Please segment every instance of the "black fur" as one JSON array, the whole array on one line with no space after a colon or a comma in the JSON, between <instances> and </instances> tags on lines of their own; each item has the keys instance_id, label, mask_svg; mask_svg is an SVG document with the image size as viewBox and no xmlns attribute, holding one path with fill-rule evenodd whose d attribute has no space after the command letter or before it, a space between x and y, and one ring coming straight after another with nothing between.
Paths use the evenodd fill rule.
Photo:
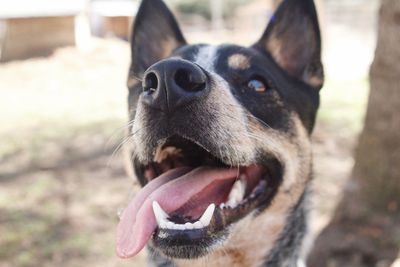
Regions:
<instances>
[{"instance_id":1,"label":"black fur","mask_svg":"<svg viewBox=\"0 0 400 267\"><path fill-rule=\"evenodd\" d=\"M173 15L162 0L144 0L138 11L132 33L131 47L132 57L132 64L130 70L131 73L137 76L141 75L152 65L163 58L171 54L173 50L186 44L185 39ZM175 42L176 46L168 47L162 45L164 41L170 41Z\"/></svg>"},{"instance_id":2,"label":"black fur","mask_svg":"<svg viewBox=\"0 0 400 267\"><path fill-rule=\"evenodd\" d=\"M321 40L315 7L312 0L284 0L261 37L253 46L247 48L234 45L222 45L218 47L213 71L228 84L230 92L241 107L257 119L262 127L267 126L281 133L294 135L292 114L298 115L305 129L311 135L319 105L319 91L323 82L323 68L321 62ZM205 45L187 45L185 40L172 14L161 0L143 0L133 29L132 42L132 62L129 75L130 79L142 78L143 73L152 65L167 57L174 56L194 63L198 53ZM172 115L159 110L143 107L146 119L146 141L150 151L154 151L157 141L175 134L193 138L210 151L218 150L214 143L205 137L204 132L208 130L210 117L218 117L205 107L208 100L207 96L193 104L183 107ZM306 207L307 189L297 204L291 210L282 234L269 255L265 255L265 267L280 266L295 266L306 227ZM131 85L129 89L129 109L130 121L135 118L137 105L142 103L142 85L138 82ZM226 59L235 54L240 54L248 58L250 67L242 70L232 69ZM173 262L162 256L156 249L149 247L153 266L174 266ZM142 185L146 185L146 180L143 176L143 163L133 154L132 164ZM251 91L247 85L251 79L261 80L267 87L266 92ZM258 164L266 159L267 155L258 155ZM261 213L268 207L258 207ZM203 71L211 76L208 70ZM280 162L282 169L284 163Z\"/></svg>"},{"instance_id":3,"label":"black fur","mask_svg":"<svg viewBox=\"0 0 400 267\"><path fill-rule=\"evenodd\" d=\"M266 259L264 267L275 267L280 266L295 267L297 266L301 251L300 250L302 243L304 237L307 232L307 220L308 212L307 195L307 189L298 203L292 210L290 214L284 229L274 248L270 253Z\"/></svg>"},{"instance_id":4,"label":"black fur","mask_svg":"<svg viewBox=\"0 0 400 267\"><path fill-rule=\"evenodd\" d=\"M323 70L321 62L321 40L318 22L318 18L313 0L285 0L281 5L271 20L267 28L261 38L253 47L274 58L287 73L307 83L310 78L316 78L321 80L320 84L314 85L317 89L321 89L323 78Z\"/></svg>"}]
</instances>

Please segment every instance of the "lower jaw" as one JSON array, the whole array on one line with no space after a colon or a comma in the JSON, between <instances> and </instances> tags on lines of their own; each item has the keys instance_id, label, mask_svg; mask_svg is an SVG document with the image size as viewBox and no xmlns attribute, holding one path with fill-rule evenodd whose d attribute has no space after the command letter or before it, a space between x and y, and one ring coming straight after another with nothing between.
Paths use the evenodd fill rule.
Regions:
<instances>
[{"instance_id":1,"label":"lower jaw","mask_svg":"<svg viewBox=\"0 0 400 267\"><path fill-rule=\"evenodd\" d=\"M217 248L222 242L228 238L230 227L249 216L255 216L268 207L275 196L282 180L282 166L276 161L269 166L273 167L270 174L269 185L262 194L258 195L242 214L238 214L236 210L225 210L217 209L209 227L189 231L185 231L157 228L154 233L149 244L158 251L169 258L180 259L196 259L208 255L212 250Z\"/></svg>"},{"instance_id":2,"label":"lower jaw","mask_svg":"<svg viewBox=\"0 0 400 267\"><path fill-rule=\"evenodd\" d=\"M182 259L196 259L207 255L212 249L215 245L219 244L224 240L225 240L228 234L228 230L224 230L208 235L204 235L204 233L199 233L205 230L198 230L199 232L196 239L196 231L191 231L191 235L185 234L178 236L170 237L166 236L165 231L157 229L152 238L150 245L169 258Z\"/></svg>"},{"instance_id":3,"label":"lower jaw","mask_svg":"<svg viewBox=\"0 0 400 267\"><path fill-rule=\"evenodd\" d=\"M228 238L230 228L239 221L253 215L255 211L258 211L259 206L267 207L273 197L273 194L267 194L260 197L254 204L255 206L243 215L239 217L229 216L228 218L224 218L221 210L216 211L209 227L187 231L164 229L157 228L153 234L150 245L169 258L180 259L195 259L203 257L207 255L215 248Z\"/></svg>"}]
</instances>

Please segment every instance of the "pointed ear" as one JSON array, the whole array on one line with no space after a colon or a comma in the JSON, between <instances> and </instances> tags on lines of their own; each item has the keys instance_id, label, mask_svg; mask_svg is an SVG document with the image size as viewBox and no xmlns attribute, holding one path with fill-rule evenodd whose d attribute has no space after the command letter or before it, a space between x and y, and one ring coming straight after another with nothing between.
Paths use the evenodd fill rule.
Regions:
<instances>
[{"instance_id":1,"label":"pointed ear","mask_svg":"<svg viewBox=\"0 0 400 267\"><path fill-rule=\"evenodd\" d=\"M186 42L176 21L172 13L171 12L162 0L143 0L139 9L134 23L131 41L132 62L130 72L137 77L142 75L149 67L158 61L167 57L177 48L187 43Z\"/></svg>"},{"instance_id":2,"label":"pointed ear","mask_svg":"<svg viewBox=\"0 0 400 267\"><path fill-rule=\"evenodd\" d=\"M321 62L321 39L316 9L313 0L284 0L278 8L262 37L253 47L264 52L268 52L279 66L291 75L318 89L322 87L324 78L323 69Z\"/></svg>"}]
</instances>

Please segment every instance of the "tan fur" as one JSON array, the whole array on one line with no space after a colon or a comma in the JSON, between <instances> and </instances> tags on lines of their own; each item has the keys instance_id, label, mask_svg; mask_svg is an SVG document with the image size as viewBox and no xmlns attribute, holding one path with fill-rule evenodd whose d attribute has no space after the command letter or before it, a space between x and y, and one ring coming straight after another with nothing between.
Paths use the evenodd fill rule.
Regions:
<instances>
[{"instance_id":1,"label":"tan fur","mask_svg":"<svg viewBox=\"0 0 400 267\"><path fill-rule=\"evenodd\" d=\"M283 230L290 210L299 200L304 191L310 176L311 160L311 148L308 134L297 114L291 114L290 130L286 133L268 127L256 119L235 100L226 82L217 75L212 75L213 87L202 106L196 111L200 117L214 118L207 122L207 128L202 131L209 135L209 140L215 140L220 148L220 158L232 165L248 165L254 162L256 152L274 155L279 161L284 163L283 181L273 202L262 214L255 217L249 215L232 226L228 240L215 246L215 250L205 257L197 260L176 260L178 266L186 267L221 266L259 266L265 261L265 257L273 247ZM133 130L142 128L145 119L142 109L142 105L138 105L136 117ZM137 142L145 141L145 137L139 132L134 136ZM137 144L136 148L144 147Z\"/></svg>"},{"instance_id":2,"label":"tan fur","mask_svg":"<svg viewBox=\"0 0 400 267\"><path fill-rule=\"evenodd\" d=\"M177 261L177 266L182 267L224 266L245 267L260 266L265 260L265 253L269 251L283 229L286 216L284 213L273 212L274 207L271 207L270 217L260 216L252 219L250 215L235 225L231 232L232 233L223 245L209 255L202 259L186 261L188 260Z\"/></svg>"},{"instance_id":3,"label":"tan fur","mask_svg":"<svg viewBox=\"0 0 400 267\"><path fill-rule=\"evenodd\" d=\"M284 69L287 67L285 58L283 58L283 54L281 50L282 50L282 45L281 41L277 38L271 37L267 44L267 49L271 54L277 64Z\"/></svg>"},{"instance_id":4,"label":"tan fur","mask_svg":"<svg viewBox=\"0 0 400 267\"><path fill-rule=\"evenodd\" d=\"M218 149L219 157L230 165L248 165L252 163L254 159L254 154L255 148L251 138L247 136L246 132L247 118L242 108L232 95L226 82L218 76L211 74L213 79L212 89L206 100L199 106L197 112L199 118L215 118L208 121L191 122L198 124L209 137L209 140L214 141L215 145ZM142 104L139 104L136 111L135 121L132 128L132 133L135 133L133 140L135 149L135 152L141 161L146 161L145 154L146 156L146 146L140 144L146 140L147 134L145 130L147 121L145 112Z\"/></svg>"},{"instance_id":5,"label":"tan fur","mask_svg":"<svg viewBox=\"0 0 400 267\"><path fill-rule=\"evenodd\" d=\"M239 222L233 227L229 238L222 246L218 248L204 259L185 261L178 261L178 267L229 266L241 267L245 266L252 267L261 266L265 261L265 257L272 248L279 237L284 228L287 217L291 208L298 202L304 191L310 176L311 156L311 148L307 132L296 114L292 114L292 135L287 134L286 136L275 130L265 127L255 120L249 119L250 131L256 134L260 137L259 145L267 151L274 154L288 164L285 170L283 183L272 203L262 214L254 218L250 215Z\"/></svg>"},{"instance_id":6,"label":"tan fur","mask_svg":"<svg viewBox=\"0 0 400 267\"><path fill-rule=\"evenodd\" d=\"M233 54L235 55L231 55L228 59L228 66L231 68L240 70L244 70L250 68L250 61L248 57L242 54Z\"/></svg>"},{"instance_id":7,"label":"tan fur","mask_svg":"<svg viewBox=\"0 0 400 267\"><path fill-rule=\"evenodd\" d=\"M163 51L161 56L162 58L166 58L170 56L175 49L182 45L181 43L177 42L177 40L176 39L172 37L168 37L168 38L162 40L157 44L158 46L163 48Z\"/></svg>"},{"instance_id":8,"label":"tan fur","mask_svg":"<svg viewBox=\"0 0 400 267\"><path fill-rule=\"evenodd\" d=\"M316 76L310 76L312 77L304 78L308 83L309 84L314 87L321 87L323 85L324 81L324 79L320 77Z\"/></svg>"},{"instance_id":9,"label":"tan fur","mask_svg":"<svg viewBox=\"0 0 400 267\"><path fill-rule=\"evenodd\" d=\"M291 68L292 68L291 64L293 55L287 55L283 50L283 45L281 40L272 36L270 40L268 41L267 45L267 49L271 54L277 64L282 68L290 72ZM316 74L312 72L308 69L306 69L303 76L301 79L308 84L316 88L318 88L322 86L324 82L324 78L322 74L320 75Z\"/></svg>"},{"instance_id":10,"label":"tan fur","mask_svg":"<svg viewBox=\"0 0 400 267\"><path fill-rule=\"evenodd\" d=\"M230 92L229 87L225 81L216 75L212 75L213 81L212 88L202 112L207 113L218 114L217 119L209 122L211 130L209 134L212 135L211 140L216 140L221 147L222 158L227 160L231 165L248 165L253 161L254 149L251 139L245 134L239 134L246 132L247 119L242 108Z\"/></svg>"}]
</instances>

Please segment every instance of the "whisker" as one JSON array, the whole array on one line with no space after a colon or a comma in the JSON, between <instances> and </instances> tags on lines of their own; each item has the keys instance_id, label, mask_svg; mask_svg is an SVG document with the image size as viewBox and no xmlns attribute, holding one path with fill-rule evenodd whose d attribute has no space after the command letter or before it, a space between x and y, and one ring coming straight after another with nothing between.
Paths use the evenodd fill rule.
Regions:
<instances>
[{"instance_id":1,"label":"whisker","mask_svg":"<svg viewBox=\"0 0 400 267\"><path fill-rule=\"evenodd\" d=\"M131 120L126 124L117 128L111 133L109 138L104 146L105 149L109 146L113 138L122 131L124 131L128 128L134 125L134 120Z\"/></svg>"},{"instance_id":2,"label":"whisker","mask_svg":"<svg viewBox=\"0 0 400 267\"><path fill-rule=\"evenodd\" d=\"M143 80L143 78L142 78L137 74L131 71L129 73L129 77L134 79L140 82L144 81Z\"/></svg>"},{"instance_id":3,"label":"whisker","mask_svg":"<svg viewBox=\"0 0 400 267\"><path fill-rule=\"evenodd\" d=\"M265 122L260 119L256 117L252 114L251 113L247 113L246 115L256 120L266 127L267 128L272 129L272 127Z\"/></svg>"},{"instance_id":4,"label":"whisker","mask_svg":"<svg viewBox=\"0 0 400 267\"><path fill-rule=\"evenodd\" d=\"M125 144L132 140L133 135L134 136L142 130L146 128L146 126L135 131L134 133L130 134L123 139L120 143L114 150L108 161L107 166L108 167L110 167L111 162L113 161L116 155Z\"/></svg>"}]
</instances>

